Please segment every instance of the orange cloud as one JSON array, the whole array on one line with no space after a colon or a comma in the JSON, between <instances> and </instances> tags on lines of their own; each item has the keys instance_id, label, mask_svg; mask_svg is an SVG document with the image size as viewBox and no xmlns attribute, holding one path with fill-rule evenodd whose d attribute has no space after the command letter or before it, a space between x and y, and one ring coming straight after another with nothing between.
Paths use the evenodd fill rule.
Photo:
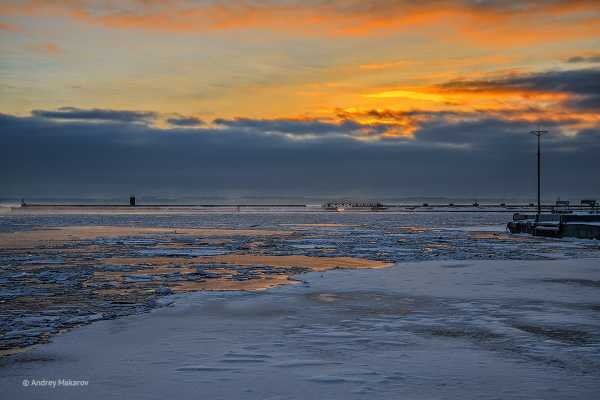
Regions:
<instances>
[{"instance_id":1,"label":"orange cloud","mask_svg":"<svg viewBox=\"0 0 600 400\"><path fill-rule=\"evenodd\" d=\"M561 126L562 132L575 132L589 128L597 127L600 122L600 115L588 112L574 113L568 110L551 109L523 106L500 108L495 110L485 109L478 109L466 111L446 111L422 109L408 109L404 110L386 109L360 109L352 108L335 111L340 120L350 120L368 126L387 126L385 130L375 138L384 138L403 137L412 138L424 125L429 123L447 125L458 124L471 121L492 120L520 123L525 122L534 126L538 124L550 124Z\"/></svg>"},{"instance_id":2,"label":"orange cloud","mask_svg":"<svg viewBox=\"0 0 600 400\"><path fill-rule=\"evenodd\" d=\"M438 93L434 93L423 91L401 90L390 90L377 93L363 95L368 98L385 99L401 98L406 99L424 101L439 103L450 103L457 100L450 96L444 94Z\"/></svg>"},{"instance_id":3,"label":"orange cloud","mask_svg":"<svg viewBox=\"0 0 600 400\"><path fill-rule=\"evenodd\" d=\"M441 0L434 2L394 1L390 0L336 1L220 1L200 4L192 1L179 0L163 1L124 1L112 3L78 0L55 2L31 0L27 2L8 2L0 7L0 15L63 15L88 23L112 28L135 29L170 32L204 32L216 30L249 29L284 31L306 35L364 35L378 32L407 30L413 28L432 28L431 34L445 36L450 32L462 39L499 45L515 45L597 33L600 19L597 0L562 0L550 2L538 0L525 0L516 4L509 2L473 3L462 1Z\"/></svg>"},{"instance_id":4,"label":"orange cloud","mask_svg":"<svg viewBox=\"0 0 600 400\"><path fill-rule=\"evenodd\" d=\"M374 100L375 107L350 107L335 111L338 117L344 119L352 119L364 124L384 124L395 127L389 130L410 136L426 122L441 120L445 123L455 123L468 120L487 119L495 119L505 121L535 123L549 123L562 126L565 132L576 132L583 129L597 127L600 123L600 93L593 83L600 79L600 69L588 69L561 70L533 73L526 73L515 71L501 75L495 74L474 79L453 80L442 84L396 88L386 88L370 93L364 94L363 97Z\"/></svg>"}]
</instances>

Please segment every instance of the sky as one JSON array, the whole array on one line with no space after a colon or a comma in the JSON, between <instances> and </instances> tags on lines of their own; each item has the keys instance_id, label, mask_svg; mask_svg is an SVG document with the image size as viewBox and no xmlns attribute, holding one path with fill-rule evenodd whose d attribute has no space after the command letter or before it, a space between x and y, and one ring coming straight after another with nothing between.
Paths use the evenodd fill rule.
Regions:
<instances>
[{"instance_id":1,"label":"sky","mask_svg":"<svg viewBox=\"0 0 600 400\"><path fill-rule=\"evenodd\" d=\"M541 126L550 132L543 139L543 194L546 199L600 196L600 3L596 0L423 0L418 2L405 0L105 0L1 0L0 5L0 197L73 196L223 196L404 197L535 198L535 137L528 132Z\"/></svg>"}]
</instances>

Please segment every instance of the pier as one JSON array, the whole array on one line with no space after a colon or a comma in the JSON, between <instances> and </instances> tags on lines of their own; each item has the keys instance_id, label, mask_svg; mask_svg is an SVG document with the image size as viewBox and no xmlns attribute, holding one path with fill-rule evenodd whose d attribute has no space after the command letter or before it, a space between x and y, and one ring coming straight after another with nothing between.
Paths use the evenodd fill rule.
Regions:
<instances>
[{"instance_id":1,"label":"pier","mask_svg":"<svg viewBox=\"0 0 600 400\"><path fill-rule=\"evenodd\" d=\"M517 213L513 215L513 220L507 224L507 229L512 233L527 233L535 236L556 237L573 237L585 239L596 239L600 240L600 211L596 211L588 213L568 213L542 214L530 215Z\"/></svg>"}]
</instances>

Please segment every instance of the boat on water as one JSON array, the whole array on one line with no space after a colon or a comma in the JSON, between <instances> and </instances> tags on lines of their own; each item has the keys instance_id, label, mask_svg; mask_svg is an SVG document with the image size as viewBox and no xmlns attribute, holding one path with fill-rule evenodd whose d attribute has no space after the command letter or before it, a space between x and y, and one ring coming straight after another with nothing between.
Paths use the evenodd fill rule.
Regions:
<instances>
[{"instance_id":1,"label":"boat on water","mask_svg":"<svg viewBox=\"0 0 600 400\"><path fill-rule=\"evenodd\" d=\"M382 211L388 209L383 204L379 202L360 201L342 200L337 201L330 201L323 203L322 208L328 211L342 212L347 211Z\"/></svg>"}]
</instances>

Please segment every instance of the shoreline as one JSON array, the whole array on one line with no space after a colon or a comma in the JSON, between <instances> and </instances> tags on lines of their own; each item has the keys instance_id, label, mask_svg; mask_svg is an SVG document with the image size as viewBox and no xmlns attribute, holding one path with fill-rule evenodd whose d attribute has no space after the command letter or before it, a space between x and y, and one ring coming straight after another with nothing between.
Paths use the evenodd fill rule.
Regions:
<instances>
[{"instance_id":1,"label":"shoreline","mask_svg":"<svg viewBox=\"0 0 600 400\"><path fill-rule=\"evenodd\" d=\"M338 214L358 213L363 214L387 214L411 212L418 213L519 213L535 212L536 207L523 204L482 204L475 206L471 204L433 204L429 205L415 204L394 204L386 205L382 210L372 210L368 208L349 208L341 210L329 210L320 206L304 204L144 204L132 206L121 204L29 204L22 206L0 206L0 214L4 215L77 214L123 214L188 214L237 213L245 214L254 213L295 213ZM549 211L556 206L547 204L542 206L542 210ZM586 210L590 208L576 206L574 210Z\"/></svg>"}]
</instances>

